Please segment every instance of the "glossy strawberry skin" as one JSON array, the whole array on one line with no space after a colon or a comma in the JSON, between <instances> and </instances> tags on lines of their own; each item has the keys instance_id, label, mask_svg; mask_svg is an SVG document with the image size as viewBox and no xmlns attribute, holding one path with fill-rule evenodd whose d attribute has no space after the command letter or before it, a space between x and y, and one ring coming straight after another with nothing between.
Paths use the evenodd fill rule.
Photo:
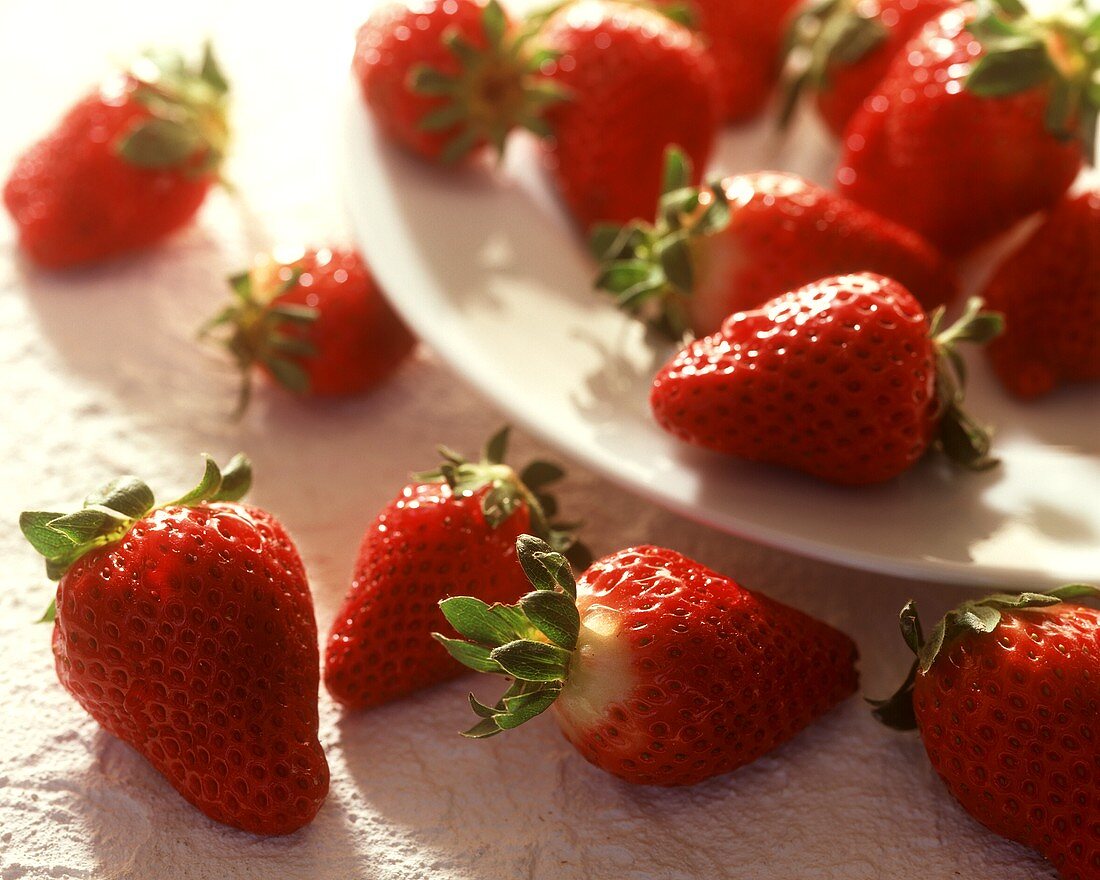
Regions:
<instances>
[{"instance_id":1,"label":"glossy strawberry skin","mask_svg":"<svg viewBox=\"0 0 1100 880\"><path fill-rule=\"evenodd\" d=\"M720 87L720 106L723 120L729 122L745 122L758 115L764 108L778 77L782 39L788 17L797 4L797 0L695 0L698 17L697 24L716 63Z\"/></svg>"},{"instance_id":2,"label":"glossy strawberry skin","mask_svg":"<svg viewBox=\"0 0 1100 880\"><path fill-rule=\"evenodd\" d=\"M57 672L62 684L102 727L134 747L191 803L214 820L261 835L286 835L310 822L328 791L328 767L318 739L318 666L317 630L306 576L296 549L281 525L263 510L231 503L213 503L191 508L168 506L139 519L119 543L96 549L79 559L59 582L53 644Z\"/></svg>"},{"instance_id":3,"label":"glossy strawberry skin","mask_svg":"<svg viewBox=\"0 0 1100 880\"><path fill-rule=\"evenodd\" d=\"M981 44L966 30L967 12L954 9L931 22L896 57L884 79L847 126L837 177L839 192L921 233L950 257L966 253L1029 214L1054 205L1073 181L1082 165L1079 143L1060 140L1045 129L1044 116L1048 102L1047 92L1040 87L1002 98L979 98L964 87L965 78L982 51Z\"/></svg>"},{"instance_id":4,"label":"glossy strawberry skin","mask_svg":"<svg viewBox=\"0 0 1100 880\"><path fill-rule=\"evenodd\" d=\"M415 344L415 339L388 303L368 267L356 251L343 249L309 250L303 257L286 265L301 272L296 285L273 300L273 304L304 306L316 310L316 320L306 325L284 324L280 332L305 340L315 348L315 354L296 359L309 379L308 392L317 396L339 396L356 394L375 386L388 377L403 361Z\"/></svg>"},{"instance_id":5,"label":"glossy strawberry skin","mask_svg":"<svg viewBox=\"0 0 1100 880\"><path fill-rule=\"evenodd\" d=\"M1009 392L1028 400L1047 394L1060 384L1100 381L1100 191L1091 190L1058 203L1035 233L998 267L982 294L989 306L1005 314L1007 331L990 345L989 358L998 376Z\"/></svg>"},{"instance_id":6,"label":"glossy strawberry skin","mask_svg":"<svg viewBox=\"0 0 1100 880\"><path fill-rule=\"evenodd\" d=\"M743 459L787 466L838 484L861 485L886 481L906 470L924 455L934 436L938 421L935 357L926 317L917 300L897 282L868 273L825 279L771 300L760 308L731 315L719 333L693 341L673 357L654 379L650 401L658 425L684 441Z\"/></svg>"},{"instance_id":7,"label":"glossy strawberry skin","mask_svg":"<svg viewBox=\"0 0 1100 880\"><path fill-rule=\"evenodd\" d=\"M817 92L816 101L821 117L832 132L838 137L842 136L847 125L866 99L881 82L894 59L928 21L959 5L959 0L878 0L872 3L860 3L861 15L872 19L884 29L885 35L881 41L854 63L830 65L826 72L827 83Z\"/></svg>"},{"instance_id":8,"label":"glossy strawberry skin","mask_svg":"<svg viewBox=\"0 0 1100 880\"><path fill-rule=\"evenodd\" d=\"M444 38L450 31L477 48L485 48L482 20L485 0L416 0L410 3L389 2L375 9L357 33L353 69L365 100L388 137L412 152L430 160L438 160L457 129L426 131L421 128L422 119L445 104L440 97L420 94L409 87L415 67L425 65L447 75L456 75L461 67L456 55L447 47Z\"/></svg>"},{"instance_id":9,"label":"glossy strawberry skin","mask_svg":"<svg viewBox=\"0 0 1100 880\"><path fill-rule=\"evenodd\" d=\"M325 650L324 682L331 695L347 708L360 709L382 704L459 675L465 670L430 637L433 631L450 631L438 608L439 601L451 595L472 595L488 603L514 601L530 588L515 555L516 538L530 529L530 513L523 504L495 529L489 526L480 505L487 489L456 496L445 483L411 483L380 513L364 534L351 586L335 619Z\"/></svg>"},{"instance_id":10,"label":"glossy strawberry skin","mask_svg":"<svg viewBox=\"0 0 1100 880\"><path fill-rule=\"evenodd\" d=\"M66 268L142 249L174 233L192 220L217 178L215 173L199 170L201 156L181 168L151 169L133 165L118 154L119 144L138 124L150 118L149 111L132 97L137 83L123 76L84 98L69 110L55 130L19 157L4 187L3 200L18 229L20 248L36 263L47 268Z\"/></svg>"},{"instance_id":11,"label":"glossy strawberry skin","mask_svg":"<svg viewBox=\"0 0 1100 880\"><path fill-rule=\"evenodd\" d=\"M578 605L583 626L567 684L552 709L567 738L593 764L631 783L688 786L747 764L786 742L857 689L856 647L847 636L805 614L741 587L734 581L672 551L649 545L624 550L594 563L578 581ZM593 695L599 695L597 715L591 713ZM585 687L598 676L604 676L598 687Z\"/></svg>"},{"instance_id":12,"label":"glossy strawberry skin","mask_svg":"<svg viewBox=\"0 0 1100 880\"><path fill-rule=\"evenodd\" d=\"M1094 880L1100 876L1100 782L1095 734L1100 702L1095 683L1100 675L1100 611L1082 606L1060 605L1047 609L1005 614L993 635L960 637L926 672L917 675L913 699L918 726L931 762L954 796L970 814L998 834L1038 850L1053 862L1065 880Z\"/></svg>"},{"instance_id":13,"label":"glossy strawberry skin","mask_svg":"<svg viewBox=\"0 0 1100 880\"><path fill-rule=\"evenodd\" d=\"M699 169L706 167L718 126L717 77L712 59L691 32L654 11L636 6L600 0L579 0L555 14L540 33L539 46L561 54L543 68L547 76L570 96L550 107L546 118L554 134L547 147L547 163L566 205L583 230L597 222L625 223L636 218L651 219L659 196L666 146L679 145Z\"/></svg>"},{"instance_id":14,"label":"glossy strawberry skin","mask_svg":"<svg viewBox=\"0 0 1100 880\"><path fill-rule=\"evenodd\" d=\"M717 234L699 240L695 256L695 290L687 303L693 329L700 335L717 331L726 317L735 312L756 308L773 297L828 276L867 270L897 279L919 298L928 310L953 299L958 290L952 267L934 247L915 233L847 199L788 172L759 172L727 178L721 184L733 209L730 225Z\"/></svg>"}]
</instances>

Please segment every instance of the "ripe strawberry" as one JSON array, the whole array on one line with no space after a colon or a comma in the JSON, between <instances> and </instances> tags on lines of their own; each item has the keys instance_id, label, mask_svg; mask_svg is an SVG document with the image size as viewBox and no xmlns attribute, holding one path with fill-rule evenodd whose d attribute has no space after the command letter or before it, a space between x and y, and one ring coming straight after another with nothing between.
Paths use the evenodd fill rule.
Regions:
<instances>
[{"instance_id":1,"label":"ripe strawberry","mask_svg":"<svg viewBox=\"0 0 1100 880\"><path fill-rule=\"evenodd\" d=\"M602 0L580 0L565 5L540 28L537 39L540 49L550 54L542 69L566 97L548 107L545 118L552 135L547 144L547 162L564 201L583 230L596 221L627 223L635 218L651 218L659 191L664 153L669 144L680 145L701 169L705 165L715 140L719 119L717 98L718 78L711 58L689 30L656 11L639 6Z\"/></svg>"},{"instance_id":2,"label":"ripe strawberry","mask_svg":"<svg viewBox=\"0 0 1100 880\"><path fill-rule=\"evenodd\" d=\"M1089 103L1087 82L1095 63L1087 61L1083 37L1067 22L1041 25L1028 19L1013 23L1005 12L976 21L967 9L946 12L926 26L894 60L885 78L848 125L837 179L839 192L921 233L950 256L964 254L1027 215L1055 204L1076 177L1082 161L1082 142L1091 143L1089 132L1095 129L1097 106ZM1051 46L1057 42L1066 58L1050 58L1046 34L1052 27Z\"/></svg>"},{"instance_id":3,"label":"ripe strawberry","mask_svg":"<svg viewBox=\"0 0 1100 880\"><path fill-rule=\"evenodd\" d=\"M228 86L208 45L200 66L190 68L178 54L152 53L138 60L131 69L79 101L63 118L56 129L19 157L3 191L4 202L18 229L20 247L35 263L52 268L69 267L149 246L189 223L217 179L229 138L226 116Z\"/></svg>"},{"instance_id":4,"label":"ripe strawberry","mask_svg":"<svg viewBox=\"0 0 1100 880\"><path fill-rule=\"evenodd\" d=\"M876 703L875 716L894 729L918 729L930 760L952 794L969 813L995 833L1038 850L1053 863L1065 880L1096 880L1100 875L1100 760L1094 732L1100 709L1096 683L1100 676L1100 611L1080 605L1077 600L1100 595L1097 587L1076 584L1046 593L999 594L968 602L945 615L926 642L912 601L901 611L901 630L917 659L900 691L890 699Z\"/></svg>"},{"instance_id":5,"label":"ripe strawberry","mask_svg":"<svg viewBox=\"0 0 1100 880\"><path fill-rule=\"evenodd\" d=\"M799 13L790 28L783 80L784 91L783 122L787 121L800 97L808 90L814 94L819 114L830 130L840 138L848 122L884 77L892 61L927 22L948 10L960 6L960 0L816 0Z\"/></svg>"},{"instance_id":6,"label":"ripe strawberry","mask_svg":"<svg viewBox=\"0 0 1100 880\"><path fill-rule=\"evenodd\" d=\"M549 522L557 507L544 489L563 475L558 467L546 462L533 462L519 474L503 463L508 429L491 438L480 462L468 462L452 451L440 449L446 460L438 470L417 475L378 515L364 534L352 584L334 621L325 652L324 681L333 698L350 708L365 708L393 700L460 674L464 670L431 642L431 633L438 625L436 603L457 591L469 591L489 602L515 601L527 587L521 571L515 564L514 547L517 536L532 529L561 549L576 547L566 526Z\"/></svg>"},{"instance_id":7,"label":"ripe strawberry","mask_svg":"<svg viewBox=\"0 0 1100 880\"><path fill-rule=\"evenodd\" d=\"M258 259L251 270L230 278L234 301L206 325L204 333L219 328L231 328L223 342L237 361L243 377L239 411L243 411L250 397L252 369L256 364L275 381L296 393L323 396L357 394L381 382L398 366L415 344L415 339L392 310L362 258L355 251L322 249L266 255Z\"/></svg>"},{"instance_id":8,"label":"ripe strawberry","mask_svg":"<svg viewBox=\"0 0 1100 880\"><path fill-rule=\"evenodd\" d=\"M475 670L510 676L515 681L495 707L482 705L471 694L470 703L482 720L465 735L483 738L513 728L551 707L563 734L589 762L631 783L686 786L739 768L781 745L855 691L857 650L850 638L819 621L757 593L671 550L648 546L627 549L595 562L576 583L566 560L543 542L527 534L517 541L517 555L534 589L513 605L488 605L472 597L449 598L440 605L449 622L468 642L435 635L454 657Z\"/></svg>"},{"instance_id":9,"label":"ripe strawberry","mask_svg":"<svg viewBox=\"0 0 1100 880\"><path fill-rule=\"evenodd\" d=\"M649 318L676 339L689 329L697 334L714 333L730 313L755 308L773 297L825 276L867 270L896 278L912 291L927 309L945 303L957 293L952 269L934 248L917 235L852 202L787 172L765 172L729 177L698 189L688 186L690 175L679 153L669 151L664 194L655 225L636 223L624 227L602 226L594 232L591 246L604 263L596 286L616 295L621 306Z\"/></svg>"},{"instance_id":10,"label":"ripe strawberry","mask_svg":"<svg viewBox=\"0 0 1100 880\"><path fill-rule=\"evenodd\" d=\"M722 120L730 122L745 122L758 115L764 108L779 73L782 40L790 12L798 5L798 0L693 0L691 5L697 13L696 25L705 39L718 71Z\"/></svg>"},{"instance_id":11,"label":"ripe strawberry","mask_svg":"<svg viewBox=\"0 0 1100 880\"><path fill-rule=\"evenodd\" d=\"M536 74L545 57L527 50L528 34L520 33L496 0L402 0L377 7L358 31L353 67L364 97L384 132L395 142L429 160L450 163L490 145L502 152L507 134L518 125L544 132L539 118L545 105L560 96Z\"/></svg>"},{"instance_id":12,"label":"ripe strawberry","mask_svg":"<svg viewBox=\"0 0 1100 880\"><path fill-rule=\"evenodd\" d=\"M989 341L1000 329L999 316L980 311L981 301L973 298L959 323L940 332L941 309L929 321L919 304L901 284L881 276L864 273L822 279L751 310L730 315L719 333L689 342L654 378L650 402L657 423L683 441L745 459L787 466L837 484L862 485L888 481L913 465L934 443L955 461L975 469L989 466L989 435L962 411L963 369L956 343Z\"/></svg>"},{"instance_id":13,"label":"ripe strawberry","mask_svg":"<svg viewBox=\"0 0 1100 880\"><path fill-rule=\"evenodd\" d=\"M101 726L136 749L189 801L213 820L259 834L287 834L311 822L325 798L330 778L318 737L318 648L311 596L300 556L280 523L266 511L235 503L250 487L249 460L237 455L223 472L208 458L202 483L177 501L156 507L150 487L133 477L118 478L87 497L83 509L70 515L27 511L19 523L32 546L46 558L49 577L59 580L56 599L45 619L53 619L53 649L59 681Z\"/></svg>"},{"instance_id":14,"label":"ripe strawberry","mask_svg":"<svg viewBox=\"0 0 1100 880\"><path fill-rule=\"evenodd\" d=\"M998 267L982 294L989 305L1005 314L1006 332L989 347L989 356L994 369L1007 389L1022 398L1031 399L1048 393L1061 383L1100 381L1100 190L1095 189L1060 201L1036 232Z\"/></svg>"}]
</instances>

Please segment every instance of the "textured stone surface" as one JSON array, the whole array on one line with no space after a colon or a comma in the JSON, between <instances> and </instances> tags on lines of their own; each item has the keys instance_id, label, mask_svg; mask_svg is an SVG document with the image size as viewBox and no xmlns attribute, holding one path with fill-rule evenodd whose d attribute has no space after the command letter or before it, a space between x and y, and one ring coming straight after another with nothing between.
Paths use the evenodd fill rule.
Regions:
<instances>
[{"instance_id":1,"label":"textured stone surface","mask_svg":"<svg viewBox=\"0 0 1100 880\"><path fill-rule=\"evenodd\" d=\"M638 790L612 780L579 760L546 717L511 735L473 744L454 734L468 721L465 680L371 713L346 718L322 695L322 735L334 771L331 797L312 826L286 839L263 840L217 826L190 807L130 749L96 728L55 682L46 627L33 625L51 595L39 562L13 527L20 509L69 504L102 480L130 470L145 477L163 497L194 483L203 450L223 458L241 448L253 457L258 478L251 499L277 513L298 542L311 576L322 630L346 587L360 533L377 508L397 491L406 473L431 461L436 439L471 451L502 418L425 352L373 396L341 404L300 403L266 389L242 424L227 421L235 386L231 369L193 343L194 329L224 296L223 278L265 243L342 240L346 232L333 169L339 105L351 33L363 10L318 3L285 15L279 6L200 0L178 5L20 0L0 6L0 52L7 73L34 87L24 93L9 78L0 137L0 168L114 57L158 41L188 45L213 32L237 89L239 146L230 171L243 196L215 195L195 228L152 254L65 276L41 275L18 261L7 219L0 220L0 523L0 554L5 572L0 608L0 879L21 878L278 878L285 880L436 878L737 878L741 880L989 877L1020 880L1054 876L1039 858L984 831L947 798L914 737L887 733L855 698L788 746L737 774L684 791ZM656 510L576 469L563 495L567 510L587 518L592 544L601 553L644 540L667 544L830 621L858 638L868 692L880 695L903 674L907 660L893 623L895 611L912 594L930 616L962 596L961 591L855 573L760 549ZM539 448L521 437L519 454Z\"/></svg>"}]
</instances>

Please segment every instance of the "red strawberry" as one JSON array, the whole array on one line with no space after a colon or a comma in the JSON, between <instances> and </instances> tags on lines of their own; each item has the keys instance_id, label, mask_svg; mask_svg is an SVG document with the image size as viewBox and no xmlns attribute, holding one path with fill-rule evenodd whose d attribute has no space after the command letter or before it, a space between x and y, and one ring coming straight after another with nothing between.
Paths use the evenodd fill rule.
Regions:
<instances>
[{"instance_id":1,"label":"red strawberry","mask_svg":"<svg viewBox=\"0 0 1100 880\"><path fill-rule=\"evenodd\" d=\"M1100 381L1100 190L1095 189L1061 201L1032 236L998 267L982 294L989 305L1005 314L1006 332L990 346L988 357L1007 390L1027 400L1048 393L1061 383Z\"/></svg>"},{"instance_id":2,"label":"red strawberry","mask_svg":"<svg viewBox=\"0 0 1100 880\"><path fill-rule=\"evenodd\" d=\"M527 52L527 35L520 34L496 0L403 0L378 6L358 31L353 67L364 97L384 132L395 142L431 161L453 162L490 145L502 151L507 133L518 125L544 132L539 116L545 105L559 96L536 75L543 57Z\"/></svg>"},{"instance_id":3,"label":"red strawberry","mask_svg":"<svg viewBox=\"0 0 1100 880\"><path fill-rule=\"evenodd\" d=\"M597 286L616 295L622 307L653 319L677 339L688 329L700 334L715 332L730 313L755 308L775 296L829 275L868 270L896 278L912 290L927 309L939 305L954 297L956 286L952 270L935 249L917 235L852 202L790 173L760 172L718 180L699 190L688 186L689 172L684 169L682 155L669 151L665 191L656 225L635 223L622 228L606 226L594 232L592 246L604 263Z\"/></svg>"},{"instance_id":4,"label":"red strawberry","mask_svg":"<svg viewBox=\"0 0 1100 880\"><path fill-rule=\"evenodd\" d=\"M83 510L70 514L24 512L19 523L29 542L46 558L49 577L58 580L53 635L56 670L61 683L101 726L136 749L187 799L211 819L259 834L287 834L311 822L325 798L330 778L318 737L318 663L317 630L305 571L293 543L278 521L266 511L235 503L250 487L251 473L248 459L237 455L223 472L208 458L202 483L177 501L156 507L150 487L133 477L122 477L87 496Z\"/></svg>"},{"instance_id":5,"label":"red strawberry","mask_svg":"<svg viewBox=\"0 0 1100 880\"><path fill-rule=\"evenodd\" d=\"M807 90L813 91L821 118L836 136L841 136L848 122L884 77L892 61L927 22L948 10L960 6L960 0L814 0L793 21L788 37L787 62L784 72L784 120L789 117L802 93Z\"/></svg>"},{"instance_id":6,"label":"red strawberry","mask_svg":"<svg viewBox=\"0 0 1100 880\"><path fill-rule=\"evenodd\" d=\"M451 598L440 604L448 620L469 642L436 636L456 658L476 670L510 676L515 682L493 708L469 698L481 721L465 735L482 738L515 727L551 706L563 734L589 762L631 783L687 786L748 764L787 741L855 691L857 648L847 636L819 621L757 593L673 551L650 546L627 549L595 562L575 583L566 559L533 536L522 536L516 551L534 589L512 606L488 605L469 597Z\"/></svg>"},{"instance_id":7,"label":"red strawberry","mask_svg":"<svg viewBox=\"0 0 1100 880\"><path fill-rule=\"evenodd\" d=\"M1052 862L1065 880L1096 880L1100 875L1100 751L1094 737L1100 713L1100 611L1080 605L1077 600L1100 595L1099 588L1075 584L1047 593L1000 594L965 603L944 617L926 642L912 601L901 612L902 636L918 658L898 694L875 704L878 718L895 729L918 729L932 764L952 794L969 813L997 834L1036 849Z\"/></svg>"},{"instance_id":8,"label":"red strawberry","mask_svg":"<svg viewBox=\"0 0 1100 880\"><path fill-rule=\"evenodd\" d=\"M416 341L388 304L368 268L356 251L322 249L262 256L250 271L230 278L234 301L207 325L206 331L221 327L232 328L224 343L236 359L242 372L241 411L250 397L252 367L257 364L273 379L294 392L328 397L359 393L381 382L399 365Z\"/></svg>"},{"instance_id":9,"label":"red strawberry","mask_svg":"<svg viewBox=\"0 0 1100 880\"><path fill-rule=\"evenodd\" d=\"M446 460L438 471L421 474L378 514L364 535L352 584L331 629L325 653L324 681L333 698L350 708L365 708L389 701L461 674L463 668L438 649L429 636L438 625L436 603L457 592L469 591L488 602L512 602L526 590L526 582L514 558L516 536L533 529L562 549L572 544L564 527L549 522L556 508L544 488L563 475L560 469L546 462L533 462L519 476L503 462L507 434L504 430L491 439L480 462L468 462L455 453L441 448Z\"/></svg>"},{"instance_id":10,"label":"red strawberry","mask_svg":"<svg viewBox=\"0 0 1100 880\"><path fill-rule=\"evenodd\" d=\"M566 98L549 106L545 117L552 134L547 146L547 161L565 203L584 230L596 221L621 222L652 217L660 186L665 148L674 143L684 149L700 169L706 164L715 139L719 120L717 98L718 80L712 59L690 31L654 10L619 2L583 0L567 4L543 25L537 38L541 49L552 57L542 67Z\"/></svg>"},{"instance_id":11,"label":"red strawberry","mask_svg":"<svg viewBox=\"0 0 1100 880\"><path fill-rule=\"evenodd\" d=\"M723 120L731 122L744 122L759 114L764 108L777 79L780 67L781 45L789 13L799 4L797 0L693 0L692 4L698 12L697 24L716 63L720 87L720 106Z\"/></svg>"},{"instance_id":12,"label":"red strawberry","mask_svg":"<svg viewBox=\"0 0 1100 880\"><path fill-rule=\"evenodd\" d=\"M731 315L719 333L690 342L654 378L650 402L657 423L683 441L741 458L787 466L831 482L856 486L887 481L912 466L935 443L954 460L976 469L990 465L988 435L962 412L962 368L955 344L966 341L986 341L1000 331L999 316L980 311L981 301L973 299L957 325L939 332L941 310L929 321L919 304L902 285L885 277L863 273L824 279L777 298L756 309Z\"/></svg>"},{"instance_id":13,"label":"red strawberry","mask_svg":"<svg viewBox=\"0 0 1100 880\"><path fill-rule=\"evenodd\" d=\"M1086 104L1076 67L1089 71L1083 56L1079 64L1066 32L1066 51L1076 69L1063 80L1056 62L1050 61L1039 24L1026 33L1001 15L977 22L966 10L949 11L927 25L893 62L885 78L848 125L837 180L841 193L919 232L951 256L962 254L1010 227L1025 215L1054 205L1075 178L1082 162L1082 146L1071 132L1078 122L1083 133L1096 123L1096 108ZM1021 33L1004 36L1004 29L1018 28Z\"/></svg>"},{"instance_id":14,"label":"red strawberry","mask_svg":"<svg viewBox=\"0 0 1100 880\"><path fill-rule=\"evenodd\" d=\"M31 259L44 267L63 268L145 248L190 223L218 175L229 137L226 119L227 86L208 45L200 67L191 68L178 55L158 53L141 58L131 69L78 102L51 133L19 157L3 191L4 202L18 229L20 246Z\"/></svg>"}]
</instances>

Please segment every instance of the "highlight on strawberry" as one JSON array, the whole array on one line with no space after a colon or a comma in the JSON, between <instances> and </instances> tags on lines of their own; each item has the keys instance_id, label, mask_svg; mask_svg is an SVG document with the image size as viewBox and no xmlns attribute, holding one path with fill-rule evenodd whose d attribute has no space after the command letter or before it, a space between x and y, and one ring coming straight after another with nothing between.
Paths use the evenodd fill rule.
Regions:
<instances>
[{"instance_id":1,"label":"highlight on strawberry","mask_svg":"<svg viewBox=\"0 0 1100 880\"><path fill-rule=\"evenodd\" d=\"M654 378L649 403L660 426L685 442L747 460L785 466L834 483L853 486L880 483L898 476L935 448L966 469L981 470L993 466L990 433L963 409L966 369L958 348L961 343L985 343L1001 332L1001 316L982 310L982 300L973 297L957 323L944 328L942 307L927 317L917 300L898 282L879 275L862 273L822 279L750 310L730 315L718 333L689 342Z\"/></svg>"},{"instance_id":2,"label":"highlight on strawberry","mask_svg":"<svg viewBox=\"0 0 1100 880\"><path fill-rule=\"evenodd\" d=\"M461 674L464 670L432 641L431 634L439 626L437 602L457 593L468 592L489 603L515 601L528 587L515 557L516 536L531 531L583 564L589 556L586 548L575 540L576 524L557 520L557 504L549 488L565 475L560 466L536 459L518 472L505 463L509 429L504 427L488 441L479 461L471 461L443 446L439 450L444 460L438 469L417 474L367 527L361 545L351 586L334 620L325 648L324 681L331 695L347 708L362 709L390 701Z\"/></svg>"},{"instance_id":3,"label":"highlight on strawberry","mask_svg":"<svg viewBox=\"0 0 1100 880\"><path fill-rule=\"evenodd\" d=\"M1090 880L1100 875L1100 841L1095 820L1100 813L1100 754L1095 737L1098 703L1096 684L1100 677L1100 611L1080 603L1100 596L1100 588L1077 583L1044 593L1004 593L966 602L946 614L926 639L912 601L900 611L902 638L917 657L907 678L893 698L873 702L876 718L896 730L918 730L932 765L964 809L993 832L1041 852L1066 880Z\"/></svg>"},{"instance_id":4,"label":"highlight on strawberry","mask_svg":"<svg viewBox=\"0 0 1100 880\"><path fill-rule=\"evenodd\" d=\"M791 23L787 33L781 87L783 98L779 116L780 125L786 126L802 98L812 95L819 115L833 134L840 138L847 124L884 77L891 62L928 21L960 5L960 0L814 0L804 6Z\"/></svg>"},{"instance_id":5,"label":"highlight on strawberry","mask_svg":"<svg viewBox=\"0 0 1100 880\"><path fill-rule=\"evenodd\" d=\"M1048 15L1033 16L1019 0L987 0L948 11L928 23L894 60L884 78L849 122L836 178L840 193L922 234L951 257L963 255L1032 213L1055 205L1076 178L1083 162L1093 162L1100 95L1095 84L1100 65L1095 14L1084 0L1069 0Z\"/></svg>"},{"instance_id":6,"label":"highlight on strawberry","mask_svg":"<svg viewBox=\"0 0 1100 880\"><path fill-rule=\"evenodd\" d=\"M354 249L283 250L259 256L249 270L231 277L232 302L203 326L200 336L214 338L230 352L240 371L241 383L236 412L241 415L251 399L254 371L257 367L273 381L296 394L329 397L363 393L389 377L415 346L415 338L390 306L362 257Z\"/></svg>"},{"instance_id":7,"label":"highlight on strawberry","mask_svg":"<svg viewBox=\"0 0 1100 880\"><path fill-rule=\"evenodd\" d=\"M547 132L542 116L545 108L562 97L558 89L539 74L550 55L530 47L531 29L519 28L496 0L425 0L416 3L392 0L376 8L357 33L353 69L365 101L385 134L401 146L430 161L450 164L490 148L502 154L508 134L518 126L544 136Z\"/></svg>"},{"instance_id":8,"label":"highlight on strawberry","mask_svg":"<svg viewBox=\"0 0 1100 880\"><path fill-rule=\"evenodd\" d=\"M20 248L33 262L48 268L68 268L151 246L189 223L218 179L230 140L227 112L229 86L208 43L198 64L191 64L175 52L152 51L74 105L53 130L19 157L3 189L3 200L17 227Z\"/></svg>"},{"instance_id":9,"label":"highlight on strawberry","mask_svg":"<svg viewBox=\"0 0 1100 880\"><path fill-rule=\"evenodd\" d=\"M1030 237L998 265L981 293L989 305L1005 315L1006 331L988 347L991 366L1007 391L1024 400L1039 398L1064 385L1100 382L1100 189L1095 187L1061 199Z\"/></svg>"},{"instance_id":10,"label":"highlight on strawberry","mask_svg":"<svg viewBox=\"0 0 1100 880\"><path fill-rule=\"evenodd\" d=\"M716 332L730 313L757 308L778 294L830 275L867 271L886 275L901 281L928 310L951 300L958 290L953 270L936 249L916 234L855 203L791 173L767 171L726 177L695 188L691 162L676 148L666 153L663 188L655 223L636 221L621 226L605 224L594 229L590 247L601 263L595 287L613 295L620 306L676 340L688 332L700 335Z\"/></svg>"},{"instance_id":11,"label":"highlight on strawberry","mask_svg":"<svg viewBox=\"0 0 1100 880\"><path fill-rule=\"evenodd\" d=\"M249 459L237 454L223 470L208 457L201 483L175 501L158 505L149 486L132 475L121 477L92 492L76 513L24 512L19 525L33 548L46 558L48 577L58 581L56 599L44 619L53 622L52 642L56 671L62 685L104 729L133 747L186 799L213 820L261 835L286 835L311 822L327 795L330 774L318 736L319 652L312 600L303 564L292 541L277 519L262 509L238 503L252 483Z\"/></svg>"},{"instance_id":12,"label":"highlight on strawberry","mask_svg":"<svg viewBox=\"0 0 1100 880\"><path fill-rule=\"evenodd\" d=\"M847 636L810 616L763 596L671 550L648 546L626 549L593 563L576 582L566 558L535 536L522 535L515 550L532 589L512 605L489 604L475 597L451 597L439 605L461 640L435 634L454 658L476 671L508 677L513 681L499 701L489 706L470 695L470 705L480 720L464 735L480 739L510 730L551 708L562 733L588 761L627 782L671 786L688 785L732 771L777 748L857 690L856 647Z\"/></svg>"}]
</instances>

